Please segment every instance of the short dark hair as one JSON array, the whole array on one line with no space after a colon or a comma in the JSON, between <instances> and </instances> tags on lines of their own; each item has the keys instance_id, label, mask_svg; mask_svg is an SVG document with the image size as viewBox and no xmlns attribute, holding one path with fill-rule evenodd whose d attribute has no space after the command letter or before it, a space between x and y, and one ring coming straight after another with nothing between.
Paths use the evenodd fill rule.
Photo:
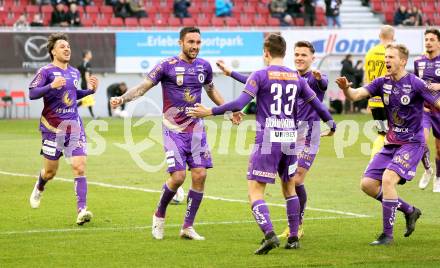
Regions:
<instances>
[{"instance_id":1,"label":"short dark hair","mask_svg":"<svg viewBox=\"0 0 440 268\"><path fill-rule=\"evenodd\" d=\"M201 34L200 31L200 29L196 27L185 27L181 29L180 34L180 40L182 40L182 42L187 33L197 33Z\"/></svg>"},{"instance_id":2,"label":"short dark hair","mask_svg":"<svg viewBox=\"0 0 440 268\"><path fill-rule=\"evenodd\" d=\"M83 50L82 55L83 59L87 54L93 52L89 49L85 49L87 50Z\"/></svg>"},{"instance_id":3,"label":"short dark hair","mask_svg":"<svg viewBox=\"0 0 440 268\"><path fill-rule=\"evenodd\" d=\"M280 57L284 58L284 57L286 53L286 42L284 38L281 35L272 33L273 34L268 35L265 40L264 43L264 48L269 52L272 57Z\"/></svg>"},{"instance_id":4,"label":"short dark hair","mask_svg":"<svg viewBox=\"0 0 440 268\"><path fill-rule=\"evenodd\" d=\"M307 41L299 41L297 42L296 42L294 47L296 48L297 47L305 47L309 48L310 52L313 54L315 53L315 49L311 42Z\"/></svg>"},{"instance_id":5,"label":"short dark hair","mask_svg":"<svg viewBox=\"0 0 440 268\"><path fill-rule=\"evenodd\" d=\"M52 33L48 38L47 49L50 56L51 60L53 60L53 56L51 52L52 51L54 47L56 42L59 40L64 40L68 42L69 42L69 40L67 34L63 33Z\"/></svg>"},{"instance_id":6,"label":"short dark hair","mask_svg":"<svg viewBox=\"0 0 440 268\"><path fill-rule=\"evenodd\" d=\"M434 28L430 28L425 30L424 35L431 34L432 34L436 35L438 40L440 41L440 31L438 29Z\"/></svg>"}]
</instances>

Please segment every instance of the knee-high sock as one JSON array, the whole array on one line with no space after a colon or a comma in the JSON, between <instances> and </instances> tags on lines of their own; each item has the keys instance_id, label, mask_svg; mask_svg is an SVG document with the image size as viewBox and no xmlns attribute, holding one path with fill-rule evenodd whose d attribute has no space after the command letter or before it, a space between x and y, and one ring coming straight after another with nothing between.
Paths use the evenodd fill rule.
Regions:
<instances>
[{"instance_id":1,"label":"knee-high sock","mask_svg":"<svg viewBox=\"0 0 440 268\"><path fill-rule=\"evenodd\" d=\"M440 177L440 159L435 158L437 159L435 160L436 164L436 176L437 178Z\"/></svg>"},{"instance_id":2,"label":"knee-high sock","mask_svg":"<svg viewBox=\"0 0 440 268\"><path fill-rule=\"evenodd\" d=\"M430 157L430 153L429 149L427 145L425 145L425 149L422 159L422 163L425 169L425 170L429 170L431 168Z\"/></svg>"},{"instance_id":3,"label":"knee-high sock","mask_svg":"<svg viewBox=\"0 0 440 268\"><path fill-rule=\"evenodd\" d=\"M273 226L271 222L269 211L265 201L263 200L256 200L252 205L252 212L257 223L262 231L265 235L273 231Z\"/></svg>"},{"instance_id":4,"label":"knee-high sock","mask_svg":"<svg viewBox=\"0 0 440 268\"><path fill-rule=\"evenodd\" d=\"M191 189L190 188L187 198L187 208L185 216L183 228L186 228L192 226L197 213L199 207L203 198L203 192L198 192Z\"/></svg>"},{"instance_id":5,"label":"knee-high sock","mask_svg":"<svg viewBox=\"0 0 440 268\"><path fill-rule=\"evenodd\" d=\"M399 204L397 209L405 214L409 214L413 212L414 208L413 206L403 200L404 199L398 198L398 200ZM376 197L376 201L377 200L381 202L382 202L382 188L381 186L380 191Z\"/></svg>"},{"instance_id":6,"label":"knee-high sock","mask_svg":"<svg viewBox=\"0 0 440 268\"><path fill-rule=\"evenodd\" d=\"M81 176L83 177L78 177L74 179L75 185L75 191L77 199L77 206L78 212L83 209L86 208L87 204L87 181L85 176Z\"/></svg>"},{"instance_id":7,"label":"knee-high sock","mask_svg":"<svg viewBox=\"0 0 440 268\"><path fill-rule=\"evenodd\" d=\"M398 200L388 200L384 199L382 202L383 214L383 233L392 238L393 236L393 227L395 222L396 212L398 205Z\"/></svg>"},{"instance_id":8,"label":"knee-high sock","mask_svg":"<svg viewBox=\"0 0 440 268\"><path fill-rule=\"evenodd\" d=\"M297 195L299 200L300 209L299 213L300 212L299 224L301 225L303 223L304 213L306 207L307 199L307 193L304 185L303 184L295 187Z\"/></svg>"},{"instance_id":9,"label":"knee-high sock","mask_svg":"<svg viewBox=\"0 0 440 268\"><path fill-rule=\"evenodd\" d=\"M49 180L44 180L41 175L41 174L40 172L37 186L37 189L40 191L44 191L45 185L48 181Z\"/></svg>"},{"instance_id":10,"label":"knee-high sock","mask_svg":"<svg viewBox=\"0 0 440 268\"><path fill-rule=\"evenodd\" d=\"M158 217L164 218L166 213L166 209L168 205L176 193L168 188L167 184L165 183L162 188L162 192L155 214Z\"/></svg>"},{"instance_id":11,"label":"knee-high sock","mask_svg":"<svg viewBox=\"0 0 440 268\"><path fill-rule=\"evenodd\" d=\"M292 196L287 198L286 199L286 209L288 221L289 229L290 229L290 233L289 237L298 236L298 230L300 219L300 202L298 196Z\"/></svg>"}]
</instances>

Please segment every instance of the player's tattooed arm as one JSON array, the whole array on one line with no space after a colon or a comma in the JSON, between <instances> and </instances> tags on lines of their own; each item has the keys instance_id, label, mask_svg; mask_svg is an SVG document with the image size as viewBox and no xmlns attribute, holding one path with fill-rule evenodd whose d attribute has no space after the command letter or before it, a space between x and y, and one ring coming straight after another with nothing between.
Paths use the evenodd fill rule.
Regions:
<instances>
[{"instance_id":1,"label":"player's tattooed arm","mask_svg":"<svg viewBox=\"0 0 440 268\"><path fill-rule=\"evenodd\" d=\"M213 82L210 83L204 86L205 90L208 96L217 106L221 105L225 103L223 96L220 93L216 88Z\"/></svg>"},{"instance_id":2,"label":"player's tattooed arm","mask_svg":"<svg viewBox=\"0 0 440 268\"><path fill-rule=\"evenodd\" d=\"M336 79L336 83L340 89L342 89L343 92L347 99L352 101L356 101L364 99L370 96L369 92L366 88L362 87L360 87L355 89L350 87L352 83L348 81L346 77L340 77Z\"/></svg>"},{"instance_id":3,"label":"player's tattooed arm","mask_svg":"<svg viewBox=\"0 0 440 268\"><path fill-rule=\"evenodd\" d=\"M134 87L130 89L124 94L121 97L124 103L126 103L134 100L142 96L150 89L154 86L154 83L149 78L145 78L142 83L141 83Z\"/></svg>"}]
</instances>

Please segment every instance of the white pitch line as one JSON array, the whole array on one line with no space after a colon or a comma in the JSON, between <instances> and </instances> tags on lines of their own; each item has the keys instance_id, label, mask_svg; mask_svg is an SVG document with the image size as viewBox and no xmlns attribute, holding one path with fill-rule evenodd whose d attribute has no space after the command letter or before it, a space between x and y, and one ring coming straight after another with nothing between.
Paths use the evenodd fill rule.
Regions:
<instances>
[{"instance_id":1,"label":"white pitch line","mask_svg":"<svg viewBox=\"0 0 440 268\"><path fill-rule=\"evenodd\" d=\"M151 226L122 226L120 227L93 227L89 228L81 227L74 228L52 229L44 229L24 230L20 231L16 230L14 231L10 231L0 232L0 236L26 234L52 233L63 233L74 232L97 231L115 231L138 230L151 229ZM230 221L208 222L199 222L194 225L198 225L229 225L250 224L256 222L253 220L244 220L242 221ZM310 221L315 220L322 220L345 219L356 219L360 217L348 216L350 217L317 217L305 218L304 220ZM167 224L166 227L168 228L181 227L181 224ZM276 219L270 221L274 222L285 222L287 219Z\"/></svg>"},{"instance_id":2,"label":"white pitch line","mask_svg":"<svg viewBox=\"0 0 440 268\"><path fill-rule=\"evenodd\" d=\"M87 182L89 185L93 185L102 187L118 189L138 191L154 193L159 193L162 191L152 189L136 187L119 185L110 184L106 183L91 181L88 180ZM372 217L368 215L355 213L336 210L307 207L306 206L306 210L318 211L323 212L357 217L361 218ZM204 198L208 199L228 202L243 203L248 204L249 200L234 199L204 195ZM25 177L38 178L38 176L34 175L8 172L0 170L0 174L19 177ZM57 177L53 179L60 181L73 183L74 181L73 179L69 179ZM285 204L267 203L268 206L285 207Z\"/></svg>"}]
</instances>

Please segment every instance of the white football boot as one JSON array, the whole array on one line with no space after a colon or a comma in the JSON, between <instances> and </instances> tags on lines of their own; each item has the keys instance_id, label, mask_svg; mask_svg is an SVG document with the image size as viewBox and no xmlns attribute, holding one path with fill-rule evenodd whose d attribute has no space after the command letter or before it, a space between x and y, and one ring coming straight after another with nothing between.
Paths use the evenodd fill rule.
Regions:
<instances>
[{"instance_id":1,"label":"white football boot","mask_svg":"<svg viewBox=\"0 0 440 268\"><path fill-rule=\"evenodd\" d=\"M152 223L152 234L153 238L158 240L162 240L164 236L164 232L165 218L157 217L154 213Z\"/></svg>"},{"instance_id":2,"label":"white football boot","mask_svg":"<svg viewBox=\"0 0 440 268\"><path fill-rule=\"evenodd\" d=\"M87 208L85 208L81 210L80 211L78 214L76 223L79 225L83 225L85 223L90 222L90 221L93 217L93 216L92 212L88 211Z\"/></svg>"},{"instance_id":3,"label":"white football boot","mask_svg":"<svg viewBox=\"0 0 440 268\"><path fill-rule=\"evenodd\" d=\"M440 193L440 177L438 177L434 179L433 184L433 192Z\"/></svg>"},{"instance_id":4,"label":"white football boot","mask_svg":"<svg viewBox=\"0 0 440 268\"><path fill-rule=\"evenodd\" d=\"M205 240L205 237L201 236L196 232L192 226L180 230L180 237L192 240Z\"/></svg>"},{"instance_id":5,"label":"white football boot","mask_svg":"<svg viewBox=\"0 0 440 268\"><path fill-rule=\"evenodd\" d=\"M37 186L38 184L38 179L37 182L35 184L34 188L32 192L29 200L30 202L30 206L33 208L39 208L41 199L42 197L42 191L38 190Z\"/></svg>"},{"instance_id":6,"label":"white football boot","mask_svg":"<svg viewBox=\"0 0 440 268\"><path fill-rule=\"evenodd\" d=\"M432 177L433 179L434 175L434 172L432 166L429 170L425 170L425 171L422 177L419 182L419 188L421 189L425 189L428 185Z\"/></svg>"}]
</instances>

